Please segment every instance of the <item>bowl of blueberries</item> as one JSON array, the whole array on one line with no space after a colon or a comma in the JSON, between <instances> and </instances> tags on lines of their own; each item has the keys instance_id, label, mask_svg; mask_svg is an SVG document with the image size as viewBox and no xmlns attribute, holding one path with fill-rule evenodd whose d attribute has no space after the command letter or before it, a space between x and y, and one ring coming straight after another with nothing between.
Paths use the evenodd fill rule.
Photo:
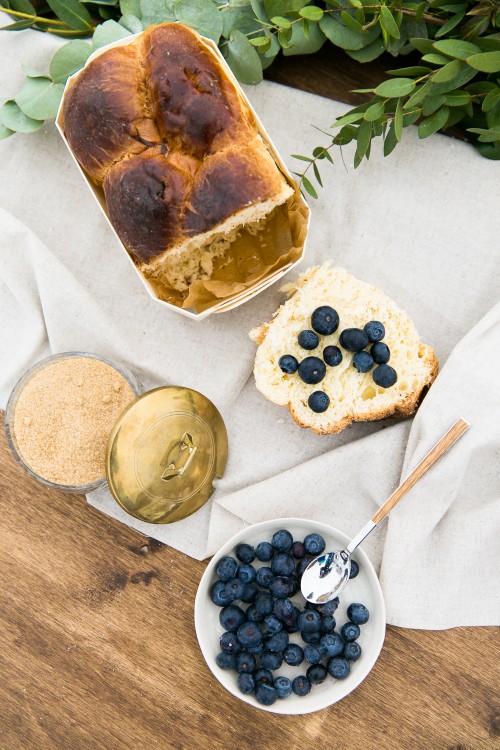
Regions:
<instances>
[{"instance_id":1,"label":"bowl of blueberries","mask_svg":"<svg viewBox=\"0 0 500 750\"><path fill-rule=\"evenodd\" d=\"M279 714L306 714L328 707L351 693L371 671L380 653L385 635L385 606L378 578L366 554L358 548L352 558L351 579L339 597L321 605L314 605L306 601L300 590L300 579L309 562L324 551L343 549L350 539L332 527L311 520L292 518L267 521L247 527L228 541L211 560L199 584L195 602L195 628L201 650L209 668L221 684L236 697L257 708Z\"/></svg>"}]
</instances>

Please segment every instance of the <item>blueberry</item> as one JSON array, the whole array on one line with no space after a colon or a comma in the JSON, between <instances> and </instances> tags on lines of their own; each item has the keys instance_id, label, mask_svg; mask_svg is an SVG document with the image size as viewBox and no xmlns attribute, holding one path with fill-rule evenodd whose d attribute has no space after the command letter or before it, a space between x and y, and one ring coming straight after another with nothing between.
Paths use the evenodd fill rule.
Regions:
<instances>
[{"instance_id":1,"label":"blueberry","mask_svg":"<svg viewBox=\"0 0 500 750\"><path fill-rule=\"evenodd\" d=\"M227 582L236 576L238 564L232 557L226 556L219 561L216 568L216 572L221 581Z\"/></svg>"},{"instance_id":2,"label":"blueberry","mask_svg":"<svg viewBox=\"0 0 500 750\"><path fill-rule=\"evenodd\" d=\"M254 679L250 673L243 672L238 675L237 681L237 685L240 691L244 694L251 694L254 690L255 686Z\"/></svg>"},{"instance_id":3,"label":"blueberry","mask_svg":"<svg viewBox=\"0 0 500 750\"><path fill-rule=\"evenodd\" d=\"M285 552L281 552L274 555L271 564L272 573L276 576L289 576L293 574L295 570L295 563L291 555Z\"/></svg>"},{"instance_id":4,"label":"blueberry","mask_svg":"<svg viewBox=\"0 0 500 750\"><path fill-rule=\"evenodd\" d=\"M266 642L266 646L269 651L276 652L282 652L287 646L289 642L289 637L287 632L282 630L268 638Z\"/></svg>"},{"instance_id":5,"label":"blueberry","mask_svg":"<svg viewBox=\"0 0 500 750\"><path fill-rule=\"evenodd\" d=\"M248 621L260 623L264 620L265 615L258 612L254 603L247 608L246 613L246 618Z\"/></svg>"},{"instance_id":6,"label":"blueberry","mask_svg":"<svg viewBox=\"0 0 500 750\"><path fill-rule=\"evenodd\" d=\"M231 604L226 606L220 611L219 620L222 627L227 631L236 632L240 625L245 622L246 616L244 611L236 605Z\"/></svg>"},{"instance_id":7,"label":"blueberry","mask_svg":"<svg viewBox=\"0 0 500 750\"><path fill-rule=\"evenodd\" d=\"M289 634L300 631L297 623L300 612L297 607L293 606L293 611L291 615L284 618L283 622L286 630Z\"/></svg>"},{"instance_id":8,"label":"blueberry","mask_svg":"<svg viewBox=\"0 0 500 750\"><path fill-rule=\"evenodd\" d=\"M361 647L358 642L349 642L344 645L343 655L346 659L350 661L354 661L358 659L361 655Z\"/></svg>"},{"instance_id":9,"label":"blueberry","mask_svg":"<svg viewBox=\"0 0 500 750\"><path fill-rule=\"evenodd\" d=\"M339 338L340 343L343 348L349 351L358 352L367 347L369 340L366 332L358 328L347 328L342 331Z\"/></svg>"},{"instance_id":10,"label":"blueberry","mask_svg":"<svg viewBox=\"0 0 500 750\"><path fill-rule=\"evenodd\" d=\"M256 576L256 580L257 584L263 588L269 588L269 583L273 580L274 576L270 567L264 566L257 570Z\"/></svg>"},{"instance_id":11,"label":"blueberry","mask_svg":"<svg viewBox=\"0 0 500 750\"><path fill-rule=\"evenodd\" d=\"M323 361L317 357L310 356L302 360L299 365L298 372L300 378L307 384L316 384L322 381L326 373L326 367Z\"/></svg>"},{"instance_id":12,"label":"blueberry","mask_svg":"<svg viewBox=\"0 0 500 750\"><path fill-rule=\"evenodd\" d=\"M327 671L326 667L321 664L313 664L306 670L306 676L311 684L320 684L325 680L327 675Z\"/></svg>"},{"instance_id":13,"label":"blueberry","mask_svg":"<svg viewBox=\"0 0 500 750\"><path fill-rule=\"evenodd\" d=\"M293 557L298 560L302 559L305 555L305 548L302 542L298 541L294 541L292 545L291 552Z\"/></svg>"},{"instance_id":14,"label":"blueberry","mask_svg":"<svg viewBox=\"0 0 500 750\"><path fill-rule=\"evenodd\" d=\"M270 582L269 590L272 596L279 599L286 599L296 593L297 588L293 579L288 576L277 576Z\"/></svg>"},{"instance_id":15,"label":"blueberry","mask_svg":"<svg viewBox=\"0 0 500 750\"><path fill-rule=\"evenodd\" d=\"M370 351L374 361L377 364L385 364L389 361L390 357L390 349L385 343L381 342L377 342L371 346Z\"/></svg>"},{"instance_id":16,"label":"blueberry","mask_svg":"<svg viewBox=\"0 0 500 750\"><path fill-rule=\"evenodd\" d=\"M320 647L316 645L312 644L307 644L304 650L304 654L306 661L312 664L319 664L322 660L324 655Z\"/></svg>"},{"instance_id":17,"label":"blueberry","mask_svg":"<svg viewBox=\"0 0 500 750\"><path fill-rule=\"evenodd\" d=\"M247 646L246 648L246 652L251 655L255 654L259 654L263 651L264 646L263 642L255 646Z\"/></svg>"},{"instance_id":18,"label":"blueberry","mask_svg":"<svg viewBox=\"0 0 500 750\"><path fill-rule=\"evenodd\" d=\"M251 647L259 645L264 640L258 623L247 621L238 628L237 635L240 644L244 647Z\"/></svg>"},{"instance_id":19,"label":"blueberry","mask_svg":"<svg viewBox=\"0 0 500 750\"><path fill-rule=\"evenodd\" d=\"M305 610L299 615L298 620L298 624L301 632L306 634L316 632L320 630L321 626L321 615L314 610Z\"/></svg>"},{"instance_id":20,"label":"blueberry","mask_svg":"<svg viewBox=\"0 0 500 750\"><path fill-rule=\"evenodd\" d=\"M308 556L301 559L297 565L296 572L296 574L300 579L302 575L305 569L306 569L313 558Z\"/></svg>"},{"instance_id":21,"label":"blueberry","mask_svg":"<svg viewBox=\"0 0 500 750\"><path fill-rule=\"evenodd\" d=\"M331 633L335 630L336 624L336 618L332 615L322 615L322 619L321 632L323 634Z\"/></svg>"},{"instance_id":22,"label":"blueberry","mask_svg":"<svg viewBox=\"0 0 500 750\"><path fill-rule=\"evenodd\" d=\"M390 366L386 364L381 364L376 367L373 371L372 376L375 383L379 386L384 388L388 388L394 385L397 381L397 374L395 370Z\"/></svg>"},{"instance_id":23,"label":"blueberry","mask_svg":"<svg viewBox=\"0 0 500 750\"><path fill-rule=\"evenodd\" d=\"M355 578L358 575L359 571L359 565L356 561L351 559L351 563L349 577L351 579Z\"/></svg>"},{"instance_id":24,"label":"blueberry","mask_svg":"<svg viewBox=\"0 0 500 750\"><path fill-rule=\"evenodd\" d=\"M294 606L291 600L284 598L286 599L279 599L274 603L273 610L274 615L276 616L278 620L283 621L288 617L292 616L294 610Z\"/></svg>"},{"instance_id":25,"label":"blueberry","mask_svg":"<svg viewBox=\"0 0 500 750\"><path fill-rule=\"evenodd\" d=\"M310 350L315 349L319 344L319 337L314 331L310 330L304 330L299 333L298 338L298 343L303 349Z\"/></svg>"},{"instance_id":26,"label":"blueberry","mask_svg":"<svg viewBox=\"0 0 500 750\"><path fill-rule=\"evenodd\" d=\"M305 675L298 675L292 682L292 691L299 696L305 696L310 692L311 688L311 684L308 679Z\"/></svg>"},{"instance_id":27,"label":"blueberry","mask_svg":"<svg viewBox=\"0 0 500 750\"><path fill-rule=\"evenodd\" d=\"M263 541L259 543L256 548L255 553L258 560L262 562L267 562L271 560L273 553L273 549L272 545L268 542Z\"/></svg>"},{"instance_id":28,"label":"blueberry","mask_svg":"<svg viewBox=\"0 0 500 750\"><path fill-rule=\"evenodd\" d=\"M283 656L284 660L288 665L293 666L297 666L301 664L304 659L304 652L301 646L295 643L291 643L284 649Z\"/></svg>"},{"instance_id":29,"label":"blueberry","mask_svg":"<svg viewBox=\"0 0 500 750\"><path fill-rule=\"evenodd\" d=\"M368 621L369 617L369 611L363 604L359 603L351 603L347 609L347 615L350 620L354 623L360 625L364 624Z\"/></svg>"},{"instance_id":30,"label":"blueberry","mask_svg":"<svg viewBox=\"0 0 500 750\"><path fill-rule=\"evenodd\" d=\"M254 672L256 665L256 661L253 655L247 653L241 652L236 655L235 666L236 670L240 673L250 673Z\"/></svg>"},{"instance_id":31,"label":"blueberry","mask_svg":"<svg viewBox=\"0 0 500 750\"><path fill-rule=\"evenodd\" d=\"M325 305L317 308L313 311L311 318L311 323L313 330L322 335L330 335L337 330L339 323L339 317L337 311L329 306Z\"/></svg>"},{"instance_id":32,"label":"blueberry","mask_svg":"<svg viewBox=\"0 0 500 750\"><path fill-rule=\"evenodd\" d=\"M322 615L332 615L337 610L339 603L338 597L330 600L324 604L319 606L319 610Z\"/></svg>"},{"instance_id":33,"label":"blueberry","mask_svg":"<svg viewBox=\"0 0 500 750\"><path fill-rule=\"evenodd\" d=\"M364 325L364 330L368 338L369 342L379 342L384 338L385 334L385 327L381 322L377 321L371 321Z\"/></svg>"},{"instance_id":34,"label":"blueberry","mask_svg":"<svg viewBox=\"0 0 500 750\"><path fill-rule=\"evenodd\" d=\"M245 583L243 595L241 597L241 601L245 603L250 603L254 602L256 596L259 590L257 585L255 582L251 582L246 584Z\"/></svg>"},{"instance_id":35,"label":"blueberry","mask_svg":"<svg viewBox=\"0 0 500 750\"><path fill-rule=\"evenodd\" d=\"M307 553L316 556L320 555L325 549L326 545L325 541L321 535L313 533L306 536L304 540L304 545Z\"/></svg>"},{"instance_id":36,"label":"blueberry","mask_svg":"<svg viewBox=\"0 0 500 750\"><path fill-rule=\"evenodd\" d=\"M286 552L290 550L292 546L293 542L293 538L290 532L284 529L281 529L273 534L272 541L272 546L276 551L281 552Z\"/></svg>"},{"instance_id":37,"label":"blueberry","mask_svg":"<svg viewBox=\"0 0 500 750\"><path fill-rule=\"evenodd\" d=\"M261 667L267 669L272 670L276 670L280 668L283 660L281 652L275 652L268 650L263 650L261 653L259 658Z\"/></svg>"},{"instance_id":38,"label":"blueberry","mask_svg":"<svg viewBox=\"0 0 500 750\"><path fill-rule=\"evenodd\" d=\"M308 405L311 410L316 413L321 413L325 412L328 408L330 403L330 398L325 392L321 391L315 391L309 396L308 401Z\"/></svg>"},{"instance_id":39,"label":"blueberry","mask_svg":"<svg viewBox=\"0 0 500 750\"><path fill-rule=\"evenodd\" d=\"M220 647L223 652L236 654L241 651L241 645L235 633L230 632L226 632L221 635L220 640Z\"/></svg>"},{"instance_id":40,"label":"blueberry","mask_svg":"<svg viewBox=\"0 0 500 750\"><path fill-rule=\"evenodd\" d=\"M224 652L220 652L216 657L216 662L219 667L223 669L235 669L235 655L231 653Z\"/></svg>"},{"instance_id":41,"label":"blueberry","mask_svg":"<svg viewBox=\"0 0 500 750\"><path fill-rule=\"evenodd\" d=\"M282 355L278 361L278 364L281 370L286 374L292 374L296 372L299 364L297 359L291 355Z\"/></svg>"},{"instance_id":42,"label":"blueberry","mask_svg":"<svg viewBox=\"0 0 500 750\"><path fill-rule=\"evenodd\" d=\"M342 362L343 356L341 350L337 346L329 345L323 351L323 358L326 364L333 367L338 366Z\"/></svg>"},{"instance_id":43,"label":"blueberry","mask_svg":"<svg viewBox=\"0 0 500 750\"><path fill-rule=\"evenodd\" d=\"M245 583L250 583L256 579L256 571L252 564L241 564L237 570L237 578L241 580Z\"/></svg>"},{"instance_id":44,"label":"blueberry","mask_svg":"<svg viewBox=\"0 0 500 750\"><path fill-rule=\"evenodd\" d=\"M232 600L240 600L244 593L245 588L245 584L241 579L235 578L228 581L225 585L225 591L227 595Z\"/></svg>"},{"instance_id":45,"label":"blueberry","mask_svg":"<svg viewBox=\"0 0 500 750\"><path fill-rule=\"evenodd\" d=\"M336 679L345 679L349 675L350 671L350 664L348 660L344 658L340 657L336 657L329 659L327 665L327 670L330 675Z\"/></svg>"},{"instance_id":46,"label":"blueberry","mask_svg":"<svg viewBox=\"0 0 500 750\"><path fill-rule=\"evenodd\" d=\"M347 622L342 626L341 633L342 638L346 642L353 642L359 637L360 633L360 629L359 625L351 622Z\"/></svg>"},{"instance_id":47,"label":"blueberry","mask_svg":"<svg viewBox=\"0 0 500 750\"><path fill-rule=\"evenodd\" d=\"M225 583L219 580L212 585L210 589L210 597L213 603L217 605L222 607L230 604L231 600L225 591Z\"/></svg>"},{"instance_id":48,"label":"blueberry","mask_svg":"<svg viewBox=\"0 0 500 750\"><path fill-rule=\"evenodd\" d=\"M272 685L265 684L261 684L256 687L255 693L255 697L257 701L263 705L272 705L276 701L278 696L276 691Z\"/></svg>"},{"instance_id":49,"label":"blueberry","mask_svg":"<svg viewBox=\"0 0 500 750\"><path fill-rule=\"evenodd\" d=\"M321 638L321 634L320 630L312 632L307 632L301 631L301 637L305 644L316 645L320 643Z\"/></svg>"},{"instance_id":50,"label":"blueberry","mask_svg":"<svg viewBox=\"0 0 500 750\"><path fill-rule=\"evenodd\" d=\"M273 598L270 593L266 592L259 592L256 597L255 602L256 612L264 616L269 614L273 611L273 607L274 603Z\"/></svg>"},{"instance_id":51,"label":"blueberry","mask_svg":"<svg viewBox=\"0 0 500 750\"><path fill-rule=\"evenodd\" d=\"M246 543L242 543L238 544L235 550L236 557L243 563L251 563L255 558L255 552L254 547Z\"/></svg>"},{"instance_id":52,"label":"blueberry","mask_svg":"<svg viewBox=\"0 0 500 750\"><path fill-rule=\"evenodd\" d=\"M360 373L364 373L369 372L372 368L374 364L374 360L371 354L365 351L361 351L355 353L352 360L352 364L355 369Z\"/></svg>"},{"instance_id":53,"label":"blueberry","mask_svg":"<svg viewBox=\"0 0 500 750\"><path fill-rule=\"evenodd\" d=\"M283 699L287 698L292 692L292 688L291 681L286 677L280 674L274 681L274 687L276 691L278 698Z\"/></svg>"},{"instance_id":54,"label":"blueberry","mask_svg":"<svg viewBox=\"0 0 500 750\"><path fill-rule=\"evenodd\" d=\"M283 624L278 617L274 614L269 614L264 619L264 635L273 635L283 630ZM288 600L278 600L278 602L283 602Z\"/></svg>"},{"instance_id":55,"label":"blueberry","mask_svg":"<svg viewBox=\"0 0 500 750\"><path fill-rule=\"evenodd\" d=\"M273 677L272 672L266 669L260 668L254 674L254 679L256 686L262 684L273 685Z\"/></svg>"},{"instance_id":56,"label":"blueberry","mask_svg":"<svg viewBox=\"0 0 500 750\"><path fill-rule=\"evenodd\" d=\"M344 641L338 633L334 632L335 633L331 633L323 635L320 642L321 647L326 656L331 657L335 657L341 654L343 650L344 646Z\"/></svg>"}]
</instances>

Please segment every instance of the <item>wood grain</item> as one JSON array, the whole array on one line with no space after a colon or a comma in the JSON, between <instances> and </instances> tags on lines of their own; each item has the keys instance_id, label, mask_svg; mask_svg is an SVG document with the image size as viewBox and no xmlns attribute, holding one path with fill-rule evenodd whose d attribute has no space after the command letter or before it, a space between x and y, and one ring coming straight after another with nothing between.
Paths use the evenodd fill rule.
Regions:
<instances>
[{"instance_id":1,"label":"wood grain","mask_svg":"<svg viewBox=\"0 0 500 750\"><path fill-rule=\"evenodd\" d=\"M500 652L498 634L493 628L464 628L440 632L414 631L389 627L382 654L370 675L355 692L333 707L305 717L282 717L259 712L229 695L210 674L198 648L193 625L193 599L205 565L146 538L86 505L84 498L46 490L24 474L11 457L2 432L0 442L1 616L0 639L0 749L7 750L138 750L156 748L178 750L250 750L277 747L297 749L322 745L329 750L491 750L500 746L500 708L498 704L498 667Z\"/></svg>"}]
</instances>

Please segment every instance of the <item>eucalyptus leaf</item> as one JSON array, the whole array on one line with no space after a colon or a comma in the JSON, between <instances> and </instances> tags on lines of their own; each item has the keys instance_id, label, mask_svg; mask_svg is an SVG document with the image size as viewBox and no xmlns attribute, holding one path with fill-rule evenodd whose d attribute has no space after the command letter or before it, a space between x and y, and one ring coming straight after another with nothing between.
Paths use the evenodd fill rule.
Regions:
<instances>
[{"instance_id":1,"label":"eucalyptus leaf","mask_svg":"<svg viewBox=\"0 0 500 750\"><path fill-rule=\"evenodd\" d=\"M51 60L49 71L52 80L56 83L65 83L68 77L81 68L82 68L92 51L91 45L87 42L75 40L70 42L59 49Z\"/></svg>"},{"instance_id":2,"label":"eucalyptus leaf","mask_svg":"<svg viewBox=\"0 0 500 750\"><path fill-rule=\"evenodd\" d=\"M430 92L432 85L431 79L428 79L425 83L416 89L412 95L407 101L402 109L409 109L423 101Z\"/></svg>"},{"instance_id":3,"label":"eucalyptus leaf","mask_svg":"<svg viewBox=\"0 0 500 750\"><path fill-rule=\"evenodd\" d=\"M211 0L177 0L174 4L174 9L177 17L180 22L192 28L203 36L211 39L218 45L223 27L223 21L221 15Z\"/></svg>"},{"instance_id":4,"label":"eucalyptus leaf","mask_svg":"<svg viewBox=\"0 0 500 750\"><path fill-rule=\"evenodd\" d=\"M36 15L36 10L32 3L27 0L9 0L9 4L11 9L16 11L30 15Z\"/></svg>"},{"instance_id":5,"label":"eucalyptus leaf","mask_svg":"<svg viewBox=\"0 0 500 750\"><path fill-rule=\"evenodd\" d=\"M357 32L364 33L363 26L351 15L346 11L341 11L340 17L343 23L349 28Z\"/></svg>"},{"instance_id":6,"label":"eucalyptus leaf","mask_svg":"<svg viewBox=\"0 0 500 750\"><path fill-rule=\"evenodd\" d=\"M245 36L239 30L233 30L228 40L226 54L226 59L236 77L240 82L248 84L256 84L262 81L263 76L261 60L258 53Z\"/></svg>"},{"instance_id":7,"label":"eucalyptus leaf","mask_svg":"<svg viewBox=\"0 0 500 750\"><path fill-rule=\"evenodd\" d=\"M431 72L430 68L426 66L412 66L404 68L394 69L387 71L388 74L398 76L409 76L418 75L416 76L424 75Z\"/></svg>"},{"instance_id":8,"label":"eucalyptus leaf","mask_svg":"<svg viewBox=\"0 0 500 750\"><path fill-rule=\"evenodd\" d=\"M64 87L62 83L53 83L49 78L26 78L20 90L15 98L16 103L26 116L36 120L44 120L50 118L54 118L57 112Z\"/></svg>"},{"instance_id":9,"label":"eucalyptus leaf","mask_svg":"<svg viewBox=\"0 0 500 750\"><path fill-rule=\"evenodd\" d=\"M360 125L357 132L357 143L356 154L360 160L365 156L368 150L371 141L372 133L372 122L363 121Z\"/></svg>"},{"instance_id":10,"label":"eucalyptus leaf","mask_svg":"<svg viewBox=\"0 0 500 750\"><path fill-rule=\"evenodd\" d=\"M449 106L454 107L461 106L465 105L472 100L470 96L467 92L460 90L451 91L445 95L445 103Z\"/></svg>"},{"instance_id":11,"label":"eucalyptus leaf","mask_svg":"<svg viewBox=\"0 0 500 750\"><path fill-rule=\"evenodd\" d=\"M311 54L317 52L323 45L326 39L318 24L312 24L309 29L309 37L306 37L304 32L303 23L295 23L292 28L292 35L289 43L289 47L283 49L283 55L286 56Z\"/></svg>"},{"instance_id":12,"label":"eucalyptus leaf","mask_svg":"<svg viewBox=\"0 0 500 750\"><path fill-rule=\"evenodd\" d=\"M385 101L381 100L376 102L369 107L364 114L364 119L370 122L377 120L384 115Z\"/></svg>"},{"instance_id":13,"label":"eucalyptus leaf","mask_svg":"<svg viewBox=\"0 0 500 750\"><path fill-rule=\"evenodd\" d=\"M292 28L284 29L286 28L281 28L278 32L278 40L283 50L284 50L290 45L293 32Z\"/></svg>"},{"instance_id":14,"label":"eucalyptus leaf","mask_svg":"<svg viewBox=\"0 0 500 750\"><path fill-rule=\"evenodd\" d=\"M415 81L409 78L395 78L384 81L375 88L375 93L382 97L400 97L411 93L416 85Z\"/></svg>"},{"instance_id":15,"label":"eucalyptus leaf","mask_svg":"<svg viewBox=\"0 0 500 750\"><path fill-rule=\"evenodd\" d=\"M4 30L11 31L17 31L24 30L30 28L34 25L34 21L27 19L23 20L17 21L16 22L0 27L0 31Z\"/></svg>"},{"instance_id":16,"label":"eucalyptus leaf","mask_svg":"<svg viewBox=\"0 0 500 750\"><path fill-rule=\"evenodd\" d=\"M141 17L141 7L140 0L120 0L119 6L122 15L132 15L139 18Z\"/></svg>"},{"instance_id":17,"label":"eucalyptus leaf","mask_svg":"<svg viewBox=\"0 0 500 750\"><path fill-rule=\"evenodd\" d=\"M386 5L382 5L380 9L380 23L382 28L386 31L389 36L399 39L400 37L400 33L399 28L391 12Z\"/></svg>"},{"instance_id":18,"label":"eucalyptus leaf","mask_svg":"<svg viewBox=\"0 0 500 750\"><path fill-rule=\"evenodd\" d=\"M279 16L275 16L270 19L271 23L280 28L287 29L291 28L291 21L285 17Z\"/></svg>"},{"instance_id":19,"label":"eucalyptus leaf","mask_svg":"<svg viewBox=\"0 0 500 750\"><path fill-rule=\"evenodd\" d=\"M140 0L140 14L137 14L141 19L145 28L146 28L150 25L157 24L167 21L176 21L177 17L174 11L174 0Z\"/></svg>"},{"instance_id":20,"label":"eucalyptus leaf","mask_svg":"<svg viewBox=\"0 0 500 750\"><path fill-rule=\"evenodd\" d=\"M487 52L476 54L466 58L466 61L468 65L476 70L488 73L500 72L500 51L493 52Z\"/></svg>"},{"instance_id":21,"label":"eucalyptus leaf","mask_svg":"<svg viewBox=\"0 0 500 750\"><path fill-rule=\"evenodd\" d=\"M421 54L425 54L430 53L433 49L433 44L432 40L425 38L419 38L411 37L409 40L413 47L418 50Z\"/></svg>"},{"instance_id":22,"label":"eucalyptus leaf","mask_svg":"<svg viewBox=\"0 0 500 750\"><path fill-rule=\"evenodd\" d=\"M308 4L308 0L264 0L264 6L265 12L268 18L275 16L285 16L290 12L298 11Z\"/></svg>"},{"instance_id":23,"label":"eucalyptus leaf","mask_svg":"<svg viewBox=\"0 0 500 750\"><path fill-rule=\"evenodd\" d=\"M481 52L480 48L473 43L457 39L447 39L443 40L435 41L432 46L438 52L453 58L464 59L469 56Z\"/></svg>"},{"instance_id":24,"label":"eucalyptus leaf","mask_svg":"<svg viewBox=\"0 0 500 750\"><path fill-rule=\"evenodd\" d=\"M447 93L452 90L459 88L470 81L473 77L477 75L476 71L465 63L461 61L461 69L457 76L450 81L438 83L432 82L432 95Z\"/></svg>"},{"instance_id":25,"label":"eucalyptus leaf","mask_svg":"<svg viewBox=\"0 0 500 750\"><path fill-rule=\"evenodd\" d=\"M0 109L0 123L10 130L25 133L34 132L43 126L44 121L31 118L24 114L14 100L8 100Z\"/></svg>"},{"instance_id":26,"label":"eucalyptus leaf","mask_svg":"<svg viewBox=\"0 0 500 750\"><path fill-rule=\"evenodd\" d=\"M318 195L316 190L312 184L309 180L305 175L302 175L302 178L301 183L308 194L312 197L316 199L318 198Z\"/></svg>"},{"instance_id":27,"label":"eucalyptus leaf","mask_svg":"<svg viewBox=\"0 0 500 750\"><path fill-rule=\"evenodd\" d=\"M47 74L39 71L27 65L22 64L24 65L21 66L24 73L29 77L35 78L40 77L46 78Z\"/></svg>"},{"instance_id":28,"label":"eucalyptus leaf","mask_svg":"<svg viewBox=\"0 0 500 750\"><path fill-rule=\"evenodd\" d=\"M46 0L49 6L59 19L75 30L88 31L91 27L91 17L87 9L82 3L77 0Z\"/></svg>"},{"instance_id":29,"label":"eucalyptus leaf","mask_svg":"<svg viewBox=\"0 0 500 750\"><path fill-rule=\"evenodd\" d=\"M403 126L403 119L402 100L398 99L394 120L395 135L398 142L402 140Z\"/></svg>"},{"instance_id":30,"label":"eucalyptus leaf","mask_svg":"<svg viewBox=\"0 0 500 750\"><path fill-rule=\"evenodd\" d=\"M482 106L482 111L487 112L493 109L496 105L500 103L500 88L496 88L489 92L483 101Z\"/></svg>"},{"instance_id":31,"label":"eucalyptus leaf","mask_svg":"<svg viewBox=\"0 0 500 750\"><path fill-rule=\"evenodd\" d=\"M453 79L460 73L461 69L461 61L457 60L452 60L445 65L432 76L433 83L437 83L449 81Z\"/></svg>"},{"instance_id":32,"label":"eucalyptus leaf","mask_svg":"<svg viewBox=\"0 0 500 750\"><path fill-rule=\"evenodd\" d=\"M446 95L442 94L435 96L431 96L425 99L422 106L422 112L425 117L427 117L431 115L439 109L446 101Z\"/></svg>"},{"instance_id":33,"label":"eucalyptus leaf","mask_svg":"<svg viewBox=\"0 0 500 750\"><path fill-rule=\"evenodd\" d=\"M429 137L440 129L446 124L449 114L449 110L447 106L444 106L429 117L421 121L418 128L418 133L420 140Z\"/></svg>"},{"instance_id":34,"label":"eucalyptus leaf","mask_svg":"<svg viewBox=\"0 0 500 750\"><path fill-rule=\"evenodd\" d=\"M346 50L359 50L371 44L380 35L380 29L374 26L367 31L360 33L348 28L332 15L325 15L319 23L321 29L327 38L335 45Z\"/></svg>"},{"instance_id":35,"label":"eucalyptus leaf","mask_svg":"<svg viewBox=\"0 0 500 750\"><path fill-rule=\"evenodd\" d=\"M0 122L0 140L4 139L8 137L14 133L15 131L7 127Z\"/></svg>"},{"instance_id":36,"label":"eucalyptus leaf","mask_svg":"<svg viewBox=\"0 0 500 750\"><path fill-rule=\"evenodd\" d=\"M313 5L307 5L299 10L299 15L308 20L314 22L319 22L324 14L323 9Z\"/></svg>"},{"instance_id":37,"label":"eucalyptus leaf","mask_svg":"<svg viewBox=\"0 0 500 750\"><path fill-rule=\"evenodd\" d=\"M138 33L144 30L143 22L136 16L130 14L126 14L121 17L118 23L121 25L133 34Z\"/></svg>"},{"instance_id":38,"label":"eucalyptus leaf","mask_svg":"<svg viewBox=\"0 0 500 750\"><path fill-rule=\"evenodd\" d=\"M433 52L426 54L422 57L422 61L428 62L432 64L442 66L446 65L449 61L449 59L443 55L438 54Z\"/></svg>"},{"instance_id":39,"label":"eucalyptus leaf","mask_svg":"<svg viewBox=\"0 0 500 750\"><path fill-rule=\"evenodd\" d=\"M465 8L464 8L449 19L436 33L435 38L439 38L446 35L460 23L465 15Z\"/></svg>"},{"instance_id":40,"label":"eucalyptus leaf","mask_svg":"<svg viewBox=\"0 0 500 750\"><path fill-rule=\"evenodd\" d=\"M261 23L257 19L251 7L224 7L218 11L222 18L223 23L222 36L228 38L232 30L236 29L245 34L252 34L256 32L265 33Z\"/></svg>"},{"instance_id":41,"label":"eucalyptus leaf","mask_svg":"<svg viewBox=\"0 0 500 750\"><path fill-rule=\"evenodd\" d=\"M489 159L494 160L500 160L500 142L497 146L493 143L479 143L476 147L482 156Z\"/></svg>"},{"instance_id":42,"label":"eucalyptus leaf","mask_svg":"<svg viewBox=\"0 0 500 750\"><path fill-rule=\"evenodd\" d=\"M376 40L367 46L359 50L346 50L348 55L359 62L370 62L379 57L384 52L385 48L381 38L377 38Z\"/></svg>"},{"instance_id":43,"label":"eucalyptus leaf","mask_svg":"<svg viewBox=\"0 0 500 750\"><path fill-rule=\"evenodd\" d=\"M96 29L93 36L92 41L93 48L96 49L118 40L126 37L130 35L129 31L115 21L111 19L99 25Z\"/></svg>"}]
</instances>

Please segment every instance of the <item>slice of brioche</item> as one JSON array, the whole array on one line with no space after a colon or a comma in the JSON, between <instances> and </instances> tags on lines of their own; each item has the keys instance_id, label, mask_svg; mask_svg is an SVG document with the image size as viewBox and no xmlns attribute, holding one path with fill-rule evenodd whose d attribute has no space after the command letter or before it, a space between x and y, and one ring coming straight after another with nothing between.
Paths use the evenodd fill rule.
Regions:
<instances>
[{"instance_id":1,"label":"slice of brioche","mask_svg":"<svg viewBox=\"0 0 500 750\"><path fill-rule=\"evenodd\" d=\"M378 420L394 415L409 415L416 410L423 389L431 384L437 375L438 363L432 348L422 343L410 318L389 298L375 287L356 279L341 268L332 268L329 263L309 269L295 282L284 287L290 298L276 313L271 322L251 331L250 336L258 345L254 368L256 386L271 402L288 407L294 420L302 427L309 427L318 434L338 433L354 421ZM353 353L341 348L339 338L341 331L347 328L363 328L366 323L373 320L383 322L386 331L384 340L392 353L388 364L397 371L397 382L392 387L385 389L376 385L371 372L359 374L352 364ZM283 354L293 355L299 362L307 356L322 357L323 349L329 345L339 346L344 358L337 367L326 366L325 378L315 386L303 382L297 373L284 374L277 363ZM302 330L311 329L311 314L318 306L328 305L337 310L340 320L339 328L332 335L320 336L319 346L310 352L302 349L296 340ZM316 390L323 390L330 398L329 408L323 413L314 413L308 405L308 397Z\"/></svg>"}]
</instances>

